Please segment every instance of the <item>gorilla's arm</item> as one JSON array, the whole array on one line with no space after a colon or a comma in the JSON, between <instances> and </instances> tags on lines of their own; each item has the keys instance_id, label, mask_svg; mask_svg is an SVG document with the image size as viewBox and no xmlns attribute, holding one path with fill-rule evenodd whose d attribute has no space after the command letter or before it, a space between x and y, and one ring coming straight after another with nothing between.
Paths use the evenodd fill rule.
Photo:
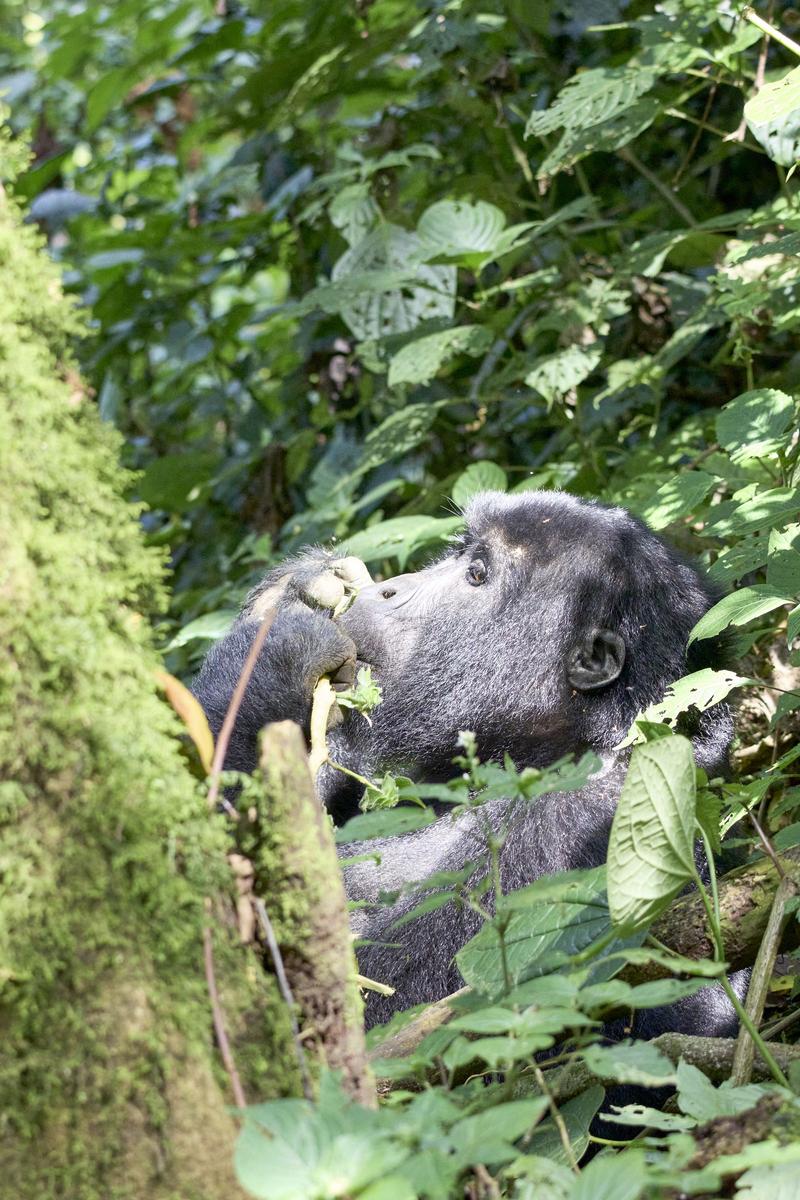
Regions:
<instances>
[{"instance_id":1,"label":"gorilla's arm","mask_svg":"<svg viewBox=\"0 0 800 1200\"><path fill-rule=\"evenodd\" d=\"M457 989L463 983L454 962L457 951L477 932L482 920L466 903L455 901L393 929L396 920L408 916L421 900L424 889L413 889L389 906L376 905L380 892L391 892L441 871L456 871L475 861L477 869L469 886L474 887L487 871L486 827L495 833L506 832L500 858L503 891L515 890L545 875L603 864L605 860L609 830L625 767L619 763L580 791L549 794L531 802L499 799L457 817L445 816L421 831L388 839L343 846L343 856L377 855L380 862L368 861L344 868L348 896L375 905L354 913L353 929L365 942L358 952L361 973L397 989L390 999L370 992L367 999L367 1024L383 1023L394 1013L417 1003L431 1002Z\"/></svg>"},{"instance_id":2,"label":"gorilla's arm","mask_svg":"<svg viewBox=\"0 0 800 1200\"><path fill-rule=\"evenodd\" d=\"M308 604L324 604L327 598L314 593L332 586L326 569L332 557L316 550L285 563L269 574L247 600L242 613L227 636L211 649L192 688L206 714L213 733L217 737L262 618L268 619L276 613L243 697L225 759L225 768L250 772L256 767L259 731L270 721L291 719L308 731L313 689L320 677L327 674L342 683L351 683L355 672L355 648L352 642L320 607L312 608Z\"/></svg>"}]
</instances>

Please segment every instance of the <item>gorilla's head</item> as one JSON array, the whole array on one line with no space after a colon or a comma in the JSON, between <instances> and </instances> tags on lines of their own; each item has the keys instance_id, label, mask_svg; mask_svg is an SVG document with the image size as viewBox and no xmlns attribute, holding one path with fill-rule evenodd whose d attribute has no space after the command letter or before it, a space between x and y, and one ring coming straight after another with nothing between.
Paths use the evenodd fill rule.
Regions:
<instances>
[{"instance_id":1,"label":"gorilla's head","mask_svg":"<svg viewBox=\"0 0 800 1200\"><path fill-rule=\"evenodd\" d=\"M390 767L434 779L451 774L459 730L474 730L484 759L508 752L518 764L541 765L569 752L613 750L640 709L661 698L667 685L688 671L714 664L720 649L707 641L694 644L687 659L688 633L717 597L698 572L627 511L553 491L515 494L483 493L466 509L467 530L449 552L426 568L365 587L341 621L383 689L383 702L373 714L370 728L359 715L350 714L336 736L343 750L352 749L373 768ZM732 731L727 711L721 706L698 719L693 730L698 761L712 769L722 762Z\"/></svg>"}]
</instances>

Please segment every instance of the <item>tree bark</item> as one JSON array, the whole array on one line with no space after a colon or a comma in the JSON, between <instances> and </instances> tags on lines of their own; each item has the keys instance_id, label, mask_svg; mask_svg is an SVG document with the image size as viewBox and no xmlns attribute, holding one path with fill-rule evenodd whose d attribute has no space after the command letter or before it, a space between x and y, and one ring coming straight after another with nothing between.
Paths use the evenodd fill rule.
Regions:
<instances>
[{"instance_id":1,"label":"tree bark","mask_svg":"<svg viewBox=\"0 0 800 1200\"><path fill-rule=\"evenodd\" d=\"M267 726L262 739L261 767L264 791L239 826L239 845L254 867L254 894L262 900L277 943L274 969L284 970L289 991L303 1020L296 1047L316 1076L322 1064L341 1072L344 1086L354 1098L365 1104L375 1103L375 1088L367 1066L363 1027L363 1010L356 978L357 968L347 918L347 904L330 821L316 795L302 731L296 724L286 721Z\"/></svg>"},{"instance_id":2,"label":"tree bark","mask_svg":"<svg viewBox=\"0 0 800 1200\"><path fill-rule=\"evenodd\" d=\"M147 620L163 595L162 557L144 547L136 512L122 498L129 477L118 467L118 438L99 420L88 390L69 361L67 345L80 326L36 235L0 188L0 791L0 1030L0 1177L18 1200L228 1200L243 1195L233 1174L232 1153L236 1130L230 1084L215 1047L203 960L203 931L210 905L215 977L231 1046L248 1100L282 1091L281 1063L265 1051L285 1017L273 985L239 943L231 916L224 824L208 806L181 753L176 718L155 690L155 657ZM8 157L8 145L0 140L0 160Z\"/></svg>"}]
</instances>

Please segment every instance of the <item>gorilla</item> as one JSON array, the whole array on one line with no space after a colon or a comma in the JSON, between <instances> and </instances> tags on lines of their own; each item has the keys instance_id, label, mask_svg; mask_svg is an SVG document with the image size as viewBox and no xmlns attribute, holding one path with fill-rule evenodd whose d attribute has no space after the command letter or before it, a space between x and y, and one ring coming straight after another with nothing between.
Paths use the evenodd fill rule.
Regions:
<instances>
[{"instance_id":1,"label":"gorilla","mask_svg":"<svg viewBox=\"0 0 800 1200\"><path fill-rule=\"evenodd\" d=\"M365 902L353 916L362 973L396 988L392 998L369 993L366 1019L372 1025L413 1004L436 1000L462 985L453 957L481 923L468 905L453 903L396 926L420 901L408 884L473 862L485 846L486 821L503 836L499 872L504 893L548 874L603 864L613 811L625 776L629 752L616 749L639 711L662 697L667 685L689 671L720 664L721 646L710 639L687 645L690 630L719 596L696 570L628 511L555 491L511 494L488 492L477 495L465 510L466 531L440 558L421 570L374 583L359 562L314 548L279 565L251 593L230 633L210 651L194 687L216 736L261 619L276 614L243 699L225 766L245 772L256 767L258 733L266 723L290 717L308 732L313 688L323 674L345 687L360 665L369 665L384 697L369 721L347 709L327 736L333 760L368 778L390 770L435 783L454 777L459 731L473 730L482 761L511 757L516 766L545 766L566 755L594 751L602 766L579 791L555 793L515 807L513 821L505 822L509 800L497 799L455 818L445 813L419 831L345 848L346 854L372 856L344 870L349 897ZM653 1036L664 1029L720 1035L731 1030L732 1012L721 990L707 989L668 1009L645 1014L638 1036ZM683 731L692 739L697 763L712 776L725 771L733 720L723 704L694 716ZM317 776L321 798L339 824L358 811L361 787L353 778L326 764ZM339 618L330 613L349 582L361 583L354 602ZM376 903L386 893L400 893L392 905Z\"/></svg>"}]
</instances>

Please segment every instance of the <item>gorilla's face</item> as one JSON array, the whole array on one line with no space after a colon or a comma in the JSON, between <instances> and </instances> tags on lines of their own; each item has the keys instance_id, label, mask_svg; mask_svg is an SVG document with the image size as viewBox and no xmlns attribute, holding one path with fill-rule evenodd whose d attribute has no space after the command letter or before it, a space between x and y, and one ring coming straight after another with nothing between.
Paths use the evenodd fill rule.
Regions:
<instances>
[{"instance_id":1,"label":"gorilla's face","mask_svg":"<svg viewBox=\"0 0 800 1200\"><path fill-rule=\"evenodd\" d=\"M482 756L496 756L507 751L519 762L548 762L567 750L582 748L588 743L575 712L575 696L606 691L620 675L625 661L625 643L619 632L602 619L601 587L594 586L595 602L577 619L576 587L609 577L606 541L620 510L601 509L557 493L529 493L514 497L488 493L474 501L467 512L467 530L446 556L421 571L398 576L363 589L341 622L356 644L360 663L370 665L384 695L368 735L361 718L349 718L346 729L378 763L424 771L429 778L450 773L459 730L475 731Z\"/></svg>"}]
</instances>

